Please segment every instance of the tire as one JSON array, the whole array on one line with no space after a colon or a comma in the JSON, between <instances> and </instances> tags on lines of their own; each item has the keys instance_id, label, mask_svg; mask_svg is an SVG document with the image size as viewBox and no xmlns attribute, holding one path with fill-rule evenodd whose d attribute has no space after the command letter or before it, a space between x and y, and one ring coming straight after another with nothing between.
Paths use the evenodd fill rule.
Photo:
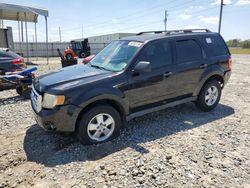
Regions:
<instances>
[{"instance_id":1,"label":"tire","mask_svg":"<svg viewBox=\"0 0 250 188\"><path fill-rule=\"evenodd\" d=\"M17 86L16 88L16 92L21 96L23 92L23 88L21 86Z\"/></svg>"},{"instance_id":2,"label":"tire","mask_svg":"<svg viewBox=\"0 0 250 188\"><path fill-rule=\"evenodd\" d=\"M112 107L108 105L98 105L91 108L83 114L77 126L77 137L83 145L84 144L88 145L91 144L97 144L109 141L119 136L122 123L121 120L120 114Z\"/></svg>"},{"instance_id":3,"label":"tire","mask_svg":"<svg viewBox=\"0 0 250 188\"><path fill-rule=\"evenodd\" d=\"M27 88L28 89L26 89L23 91L21 96L25 99L30 99L31 97L31 90Z\"/></svg>"},{"instance_id":4,"label":"tire","mask_svg":"<svg viewBox=\"0 0 250 188\"><path fill-rule=\"evenodd\" d=\"M72 56L70 53L66 55L66 59L69 60L73 57Z\"/></svg>"},{"instance_id":5,"label":"tire","mask_svg":"<svg viewBox=\"0 0 250 188\"><path fill-rule=\"evenodd\" d=\"M86 56L86 55L83 51L80 55L80 58L85 58Z\"/></svg>"},{"instance_id":6,"label":"tire","mask_svg":"<svg viewBox=\"0 0 250 188\"><path fill-rule=\"evenodd\" d=\"M213 110L218 104L220 100L221 94L221 87L218 81L216 80L212 80L208 82L202 87L202 88L199 94L198 98L196 102L196 106L201 110L207 112Z\"/></svg>"}]
</instances>

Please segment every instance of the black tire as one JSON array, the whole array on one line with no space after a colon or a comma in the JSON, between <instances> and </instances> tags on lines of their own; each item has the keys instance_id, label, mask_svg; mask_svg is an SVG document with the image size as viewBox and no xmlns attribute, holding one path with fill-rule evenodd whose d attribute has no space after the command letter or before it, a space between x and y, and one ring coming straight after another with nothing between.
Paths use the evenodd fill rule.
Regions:
<instances>
[{"instance_id":1,"label":"black tire","mask_svg":"<svg viewBox=\"0 0 250 188\"><path fill-rule=\"evenodd\" d=\"M28 88L24 90L21 96L25 99L30 99L31 97L31 90Z\"/></svg>"},{"instance_id":2,"label":"black tire","mask_svg":"<svg viewBox=\"0 0 250 188\"><path fill-rule=\"evenodd\" d=\"M207 112L213 110L218 104L220 100L221 94L221 86L217 80L212 80L208 82L202 87L202 88L199 94L198 98L196 102L196 106L201 110ZM208 105L205 99L205 97L207 93L209 88L213 88L211 87L216 87L218 91L218 95L216 99L212 104L213 105Z\"/></svg>"},{"instance_id":3,"label":"black tire","mask_svg":"<svg viewBox=\"0 0 250 188\"><path fill-rule=\"evenodd\" d=\"M70 53L66 55L66 59L68 60L73 59L71 58L73 57Z\"/></svg>"},{"instance_id":4,"label":"black tire","mask_svg":"<svg viewBox=\"0 0 250 188\"><path fill-rule=\"evenodd\" d=\"M109 141L119 136L122 125L120 114L118 113L116 109L115 110L112 106L106 105L96 105L91 108L84 113L78 123L76 132L77 136L77 137L83 145L84 144L88 145L91 144L97 144ZM89 123L99 114L101 114L104 113L109 115L113 118L114 122L114 128L112 133L107 139L100 141L95 140L93 139L89 136L88 127Z\"/></svg>"},{"instance_id":5,"label":"black tire","mask_svg":"<svg viewBox=\"0 0 250 188\"><path fill-rule=\"evenodd\" d=\"M21 86L17 86L16 88L16 92L21 96L23 92L23 88Z\"/></svg>"},{"instance_id":6,"label":"black tire","mask_svg":"<svg viewBox=\"0 0 250 188\"><path fill-rule=\"evenodd\" d=\"M86 53L82 52L80 55L80 58L85 58L87 56Z\"/></svg>"}]
</instances>

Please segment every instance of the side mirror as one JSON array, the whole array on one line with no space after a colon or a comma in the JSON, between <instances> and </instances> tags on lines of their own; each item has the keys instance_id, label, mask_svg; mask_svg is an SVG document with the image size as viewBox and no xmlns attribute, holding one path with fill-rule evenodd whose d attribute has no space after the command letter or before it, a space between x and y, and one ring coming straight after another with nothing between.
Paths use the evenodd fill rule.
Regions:
<instances>
[{"instance_id":1,"label":"side mirror","mask_svg":"<svg viewBox=\"0 0 250 188\"><path fill-rule=\"evenodd\" d=\"M133 73L144 73L151 72L151 67L150 62L145 61L141 61L139 62L138 62L133 70Z\"/></svg>"}]
</instances>

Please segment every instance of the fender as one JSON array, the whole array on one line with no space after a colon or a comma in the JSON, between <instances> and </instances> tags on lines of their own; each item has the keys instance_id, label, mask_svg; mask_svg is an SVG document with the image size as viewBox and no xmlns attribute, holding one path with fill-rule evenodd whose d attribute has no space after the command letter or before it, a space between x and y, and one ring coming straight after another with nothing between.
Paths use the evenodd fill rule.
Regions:
<instances>
[{"instance_id":1,"label":"fender","mask_svg":"<svg viewBox=\"0 0 250 188\"><path fill-rule=\"evenodd\" d=\"M222 77L224 81L224 70L221 66L217 65L211 65L213 66L209 66L204 72L201 76L200 80L198 85L193 93L193 96L197 96L199 93L204 84L210 77L215 76L217 75Z\"/></svg>"},{"instance_id":2,"label":"fender","mask_svg":"<svg viewBox=\"0 0 250 188\"><path fill-rule=\"evenodd\" d=\"M129 112L129 104L127 99L125 99L125 96L123 92L118 89L114 88L110 88L98 87L86 92L83 95L79 96L73 100L72 104L76 105L83 109L90 104L101 100L111 100L115 102L121 106L119 107L122 107L125 114L126 116Z\"/></svg>"}]
</instances>

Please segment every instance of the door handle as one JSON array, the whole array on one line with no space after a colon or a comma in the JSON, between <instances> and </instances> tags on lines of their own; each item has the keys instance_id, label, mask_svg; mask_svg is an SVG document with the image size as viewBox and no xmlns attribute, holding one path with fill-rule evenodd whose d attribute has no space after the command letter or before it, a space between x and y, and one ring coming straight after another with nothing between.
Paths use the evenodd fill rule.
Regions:
<instances>
[{"instance_id":1,"label":"door handle","mask_svg":"<svg viewBox=\"0 0 250 188\"><path fill-rule=\"evenodd\" d=\"M174 73L170 72L165 72L164 75L164 77L168 77L172 75Z\"/></svg>"},{"instance_id":2,"label":"door handle","mask_svg":"<svg viewBox=\"0 0 250 188\"><path fill-rule=\"evenodd\" d=\"M200 67L202 69L206 68L208 65L209 64L201 64Z\"/></svg>"}]
</instances>

